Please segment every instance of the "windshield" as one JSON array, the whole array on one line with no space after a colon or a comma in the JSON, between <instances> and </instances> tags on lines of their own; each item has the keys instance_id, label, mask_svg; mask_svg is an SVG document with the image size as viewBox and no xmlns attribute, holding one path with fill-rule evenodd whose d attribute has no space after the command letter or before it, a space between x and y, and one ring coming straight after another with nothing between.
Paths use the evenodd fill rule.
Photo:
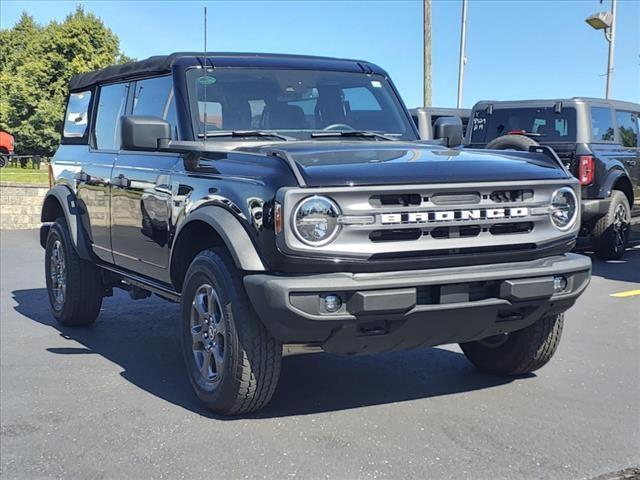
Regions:
<instances>
[{"instance_id":1,"label":"windshield","mask_svg":"<svg viewBox=\"0 0 640 480\"><path fill-rule=\"evenodd\" d=\"M340 132L361 131L377 133L400 139L413 140L417 138L397 97L386 79L381 75L345 72L250 68L217 68L208 70L206 74L202 68L191 68L186 73L194 133L201 138L218 141L234 138L224 136L224 132L269 132L295 139L330 138L330 135L319 137L313 135L319 131L334 132L338 136ZM263 135L253 135L246 139L270 139ZM352 135L348 138L373 138L364 136L360 137Z\"/></svg>"},{"instance_id":2,"label":"windshield","mask_svg":"<svg viewBox=\"0 0 640 480\"><path fill-rule=\"evenodd\" d=\"M471 143L488 143L497 137L516 131L524 132L541 143L556 142L570 142L576 140L576 112L574 108L562 108L560 112L556 111L554 107L532 108L502 108L494 107L492 114L488 114L486 109L476 110L470 122L471 134Z\"/></svg>"}]
</instances>

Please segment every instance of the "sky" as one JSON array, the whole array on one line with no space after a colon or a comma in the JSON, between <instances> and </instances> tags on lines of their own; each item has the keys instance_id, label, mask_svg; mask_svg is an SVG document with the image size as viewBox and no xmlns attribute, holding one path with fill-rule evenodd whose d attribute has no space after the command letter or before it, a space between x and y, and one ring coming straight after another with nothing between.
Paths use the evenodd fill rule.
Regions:
<instances>
[{"instance_id":1,"label":"sky","mask_svg":"<svg viewBox=\"0 0 640 480\"><path fill-rule=\"evenodd\" d=\"M200 51L203 47L203 6L208 8L208 43L210 51L238 51L322 55L368 60L381 66L389 73L408 107L421 106L423 86L423 20L421 0L361 1L130 1L0 1L0 27L12 27L24 10L41 23L63 20L79 3L102 19L120 39L122 52L137 59L178 51ZM467 60L462 105L470 108L476 101L584 96L604 97L608 45L602 32L594 30L583 20L590 15L610 8L610 0L567 0L469 0L467 11ZM432 45L433 106L456 106L460 34L461 0L432 0ZM640 103L640 0L619 0L612 98Z\"/></svg>"}]
</instances>

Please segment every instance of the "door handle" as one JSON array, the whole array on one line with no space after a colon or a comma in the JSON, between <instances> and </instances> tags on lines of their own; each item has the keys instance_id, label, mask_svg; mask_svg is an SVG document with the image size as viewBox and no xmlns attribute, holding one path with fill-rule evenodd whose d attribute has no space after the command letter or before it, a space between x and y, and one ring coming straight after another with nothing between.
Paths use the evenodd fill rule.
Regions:
<instances>
[{"instance_id":1,"label":"door handle","mask_svg":"<svg viewBox=\"0 0 640 480\"><path fill-rule=\"evenodd\" d=\"M131 183L131 180L126 177L122 174L119 174L118 176L112 179L112 185L117 187L126 188L130 187Z\"/></svg>"}]
</instances>

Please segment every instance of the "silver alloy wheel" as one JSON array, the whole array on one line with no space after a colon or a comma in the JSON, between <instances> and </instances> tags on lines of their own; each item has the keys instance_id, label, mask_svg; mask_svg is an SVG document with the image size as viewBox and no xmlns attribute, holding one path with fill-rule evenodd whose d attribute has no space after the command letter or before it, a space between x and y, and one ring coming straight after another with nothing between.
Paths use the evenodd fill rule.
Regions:
<instances>
[{"instance_id":1,"label":"silver alloy wheel","mask_svg":"<svg viewBox=\"0 0 640 480\"><path fill-rule=\"evenodd\" d=\"M509 337L508 333L504 333L488 337L487 337L478 341L479 344L485 347L490 349L494 349L499 347L503 345L507 341Z\"/></svg>"},{"instance_id":2,"label":"silver alloy wheel","mask_svg":"<svg viewBox=\"0 0 640 480\"><path fill-rule=\"evenodd\" d=\"M627 232L629 228L629 224L627 218L627 212L625 207L623 204L619 204L616 209L614 217L613 225L613 229L615 237L614 239L615 243L614 247L616 252L618 252L624 248L625 244L625 240L627 236Z\"/></svg>"},{"instance_id":3,"label":"silver alloy wheel","mask_svg":"<svg viewBox=\"0 0 640 480\"><path fill-rule=\"evenodd\" d=\"M54 303L57 310L63 307L66 296L66 285L67 281L66 274L66 264L62 244L59 239L54 242L51 250L50 261L50 269L51 289Z\"/></svg>"},{"instance_id":4,"label":"silver alloy wheel","mask_svg":"<svg viewBox=\"0 0 640 480\"><path fill-rule=\"evenodd\" d=\"M218 382L221 378L224 370L224 355L226 326L224 320L222 305L215 289L210 284L203 284L196 291L191 308L190 323L192 339L192 349L195 363L197 368L205 379L210 382Z\"/></svg>"}]
</instances>

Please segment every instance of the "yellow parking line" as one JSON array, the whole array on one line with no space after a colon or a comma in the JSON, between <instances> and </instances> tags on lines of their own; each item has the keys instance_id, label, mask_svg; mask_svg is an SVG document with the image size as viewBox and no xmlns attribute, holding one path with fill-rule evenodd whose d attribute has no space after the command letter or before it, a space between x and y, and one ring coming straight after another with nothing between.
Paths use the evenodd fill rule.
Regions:
<instances>
[{"instance_id":1,"label":"yellow parking line","mask_svg":"<svg viewBox=\"0 0 640 480\"><path fill-rule=\"evenodd\" d=\"M640 295L640 290L628 290L630 291L626 291L613 294L609 295L612 297L621 298L635 296Z\"/></svg>"}]
</instances>

